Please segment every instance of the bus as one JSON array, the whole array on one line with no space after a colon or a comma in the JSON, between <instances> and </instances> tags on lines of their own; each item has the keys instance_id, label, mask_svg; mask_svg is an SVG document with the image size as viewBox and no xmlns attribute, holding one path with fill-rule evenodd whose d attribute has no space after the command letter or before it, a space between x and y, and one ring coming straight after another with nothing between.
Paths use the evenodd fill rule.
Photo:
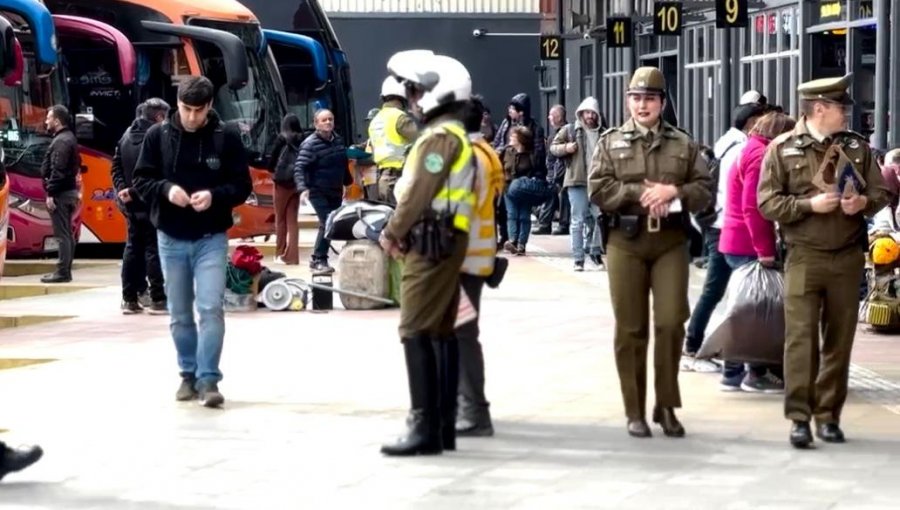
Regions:
<instances>
[{"instance_id":1,"label":"bus","mask_svg":"<svg viewBox=\"0 0 900 510\"><path fill-rule=\"evenodd\" d=\"M205 75L213 81L216 91L213 107L225 122L234 123L240 127L244 144L250 156L253 191L245 203L234 211L235 226L228 233L232 239L274 234L273 183L265 165L280 129L281 120L286 112L283 90L279 89L278 70L269 54L262 52L266 40L253 12L234 0L45 0L45 5L56 15L89 18L111 26L124 35L124 41L111 37L99 43L95 38L61 38L62 51L72 77L69 83L70 105L82 120L77 132L86 170L82 176L85 190L84 223L81 242L122 243L127 239L124 217L117 209L111 175L111 157L118 139L134 119L136 106L150 97L161 97L175 107L178 82L188 76ZM133 74L124 73L123 44L133 45L135 57ZM125 83L122 78L133 76L133 82Z\"/></svg>"},{"instance_id":2,"label":"bus","mask_svg":"<svg viewBox=\"0 0 900 510\"><path fill-rule=\"evenodd\" d=\"M58 241L53 235L53 230L42 182L41 165L52 138L45 126L46 111L54 104L67 103L65 70L60 64L54 25L50 12L40 3L34 0L0 0L0 15L10 23L22 56L22 69L15 79L7 79L0 83L0 146L9 184L8 223L2 234L8 243L7 250L10 257L40 255L57 251ZM80 211L73 216L72 227L77 239L80 228Z\"/></svg>"},{"instance_id":3,"label":"bus","mask_svg":"<svg viewBox=\"0 0 900 510\"><path fill-rule=\"evenodd\" d=\"M0 16L0 79L11 84L20 83L23 69L23 59L21 46L16 39L12 25L7 19ZM9 217L9 211L8 207L10 183L2 161L3 155L2 146L0 146L0 279L2 279L7 249L7 233Z\"/></svg>"},{"instance_id":4,"label":"bus","mask_svg":"<svg viewBox=\"0 0 900 510\"><path fill-rule=\"evenodd\" d=\"M254 11L267 31L267 36L284 85L288 110L296 114L311 128L315 109L322 107L329 108L335 114L335 128L348 144L358 142L361 134L357 132L351 83L349 61L327 16L317 0L241 0L243 4Z\"/></svg>"}]
</instances>

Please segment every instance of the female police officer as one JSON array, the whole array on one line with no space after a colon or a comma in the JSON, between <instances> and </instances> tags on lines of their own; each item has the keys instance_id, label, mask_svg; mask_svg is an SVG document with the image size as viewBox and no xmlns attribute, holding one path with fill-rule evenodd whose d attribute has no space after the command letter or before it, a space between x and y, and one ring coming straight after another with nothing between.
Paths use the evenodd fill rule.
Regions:
<instances>
[{"instance_id":1,"label":"female police officer","mask_svg":"<svg viewBox=\"0 0 900 510\"><path fill-rule=\"evenodd\" d=\"M603 134L593 156L589 181L590 199L604 211L608 230L608 265L610 289L616 321L614 345L616 361L626 412L628 433L635 437L651 437L645 418L647 348L649 341L649 293L653 293L655 392L654 422L659 423L667 436L681 437L686 433L673 412L681 404L678 380L679 358L684 339L684 323L689 315L687 288L688 284L687 213L702 210L711 199L711 182L696 143L684 132L662 120L660 116L665 104L665 81L661 72L652 66L636 69L626 94L631 120Z\"/></svg>"}]
</instances>

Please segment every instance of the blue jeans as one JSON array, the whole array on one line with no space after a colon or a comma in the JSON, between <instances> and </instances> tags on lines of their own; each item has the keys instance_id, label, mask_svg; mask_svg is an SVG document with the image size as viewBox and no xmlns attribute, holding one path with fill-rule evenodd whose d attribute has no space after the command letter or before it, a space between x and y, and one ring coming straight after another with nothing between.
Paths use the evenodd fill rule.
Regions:
<instances>
[{"instance_id":1,"label":"blue jeans","mask_svg":"<svg viewBox=\"0 0 900 510\"><path fill-rule=\"evenodd\" d=\"M724 296L727 288L728 282L732 273L732 267L727 263L725 258L718 248L721 231L715 228L710 228L706 231L705 242L707 253L708 266L703 288L700 298L696 304L690 319L686 334L686 343L685 350L690 353L694 353L698 351L704 340L707 326L716 307Z\"/></svg>"},{"instance_id":2,"label":"blue jeans","mask_svg":"<svg viewBox=\"0 0 900 510\"><path fill-rule=\"evenodd\" d=\"M319 221L318 231L312 257L313 260L327 261L330 247L330 241L325 238L325 227L328 217L331 213L342 205L343 200L341 191L331 192L321 192L317 190L311 190L309 196L309 202L313 208Z\"/></svg>"},{"instance_id":3,"label":"blue jeans","mask_svg":"<svg viewBox=\"0 0 900 510\"><path fill-rule=\"evenodd\" d=\"M224 306L228 246L226 233L213 234L194 241L175 239L158 230L158 243L160 259L165 281L165 288L170 316L170 328L177 352L179 366L182 376L196 376L198 389L203 385L218 382L222 377L219 367L225 333ZM194 310L195 304L199 315L199 331L195 321Z\"/></svg>"},{"instance_id":4,"label":"blue jeans","mask_svg":"<svg viewBox=\"0 0 900 510\"><path fill-rule=\"evenodd\" d=\"M602 252L602 244L600 240L600 231L596 227L597 219L600 213L599 208L595 205L591 204L588 195L586 186L571 186L566 189L571 207L570 228L570 237L573 256L576 262L584 262L586 252L599 256Z\"/></svg>"},{"instance_id":5,"label":"blue jeans","mask_svg":"<svg viewBox=\"0 0 900 510\"><path fill-rule=\"evenodd\" d=\"M525 246L528 241L532 224L531 217L531 208L515 202L507 196L505 198L507 213L507 218L509 241L520 246Z\"/></svg>"}]
</instances>

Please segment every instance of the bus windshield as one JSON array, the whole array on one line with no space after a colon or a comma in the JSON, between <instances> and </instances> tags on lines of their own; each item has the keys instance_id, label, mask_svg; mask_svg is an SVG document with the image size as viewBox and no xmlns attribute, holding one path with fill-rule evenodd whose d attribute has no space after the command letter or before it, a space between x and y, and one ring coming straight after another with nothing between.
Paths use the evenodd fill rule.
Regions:
<instances>
[{"instance_id":1,"label":"bus windshield","mask_svg":"<svg viewBox=\"0 0 900 510\"><path fill-rule=\"evenodd\" d=\"M216 21L194 18L189 24L226 31L239 37L246 47L249 67L249 79L245 87L235 90L228 87L222 53L212 44L201 41L193 41L204 73L211 80L216 88L213 106L224 122L237 124L241 128L242 138L253 162L259 165L267 160L280 129L281 120L285 113L285 108L276 87L276 79L270 67L262 59L256 50L260 47L262 34L258 24L222 21Z\"/></svg>"},{"instance_id":2,"label":"bus windshield","mask_svg":"<svg viewBox=\"0 0 900 510\"><path fill-rule=\"evenodd\" d=\"M45 121L47 110L55 104L65 104L63 79L56 68L52 68L48 74L39 75L32 45L28 38L19 36L23 49L24 65L22 86L9 86L0 81L0 141L4 155L3 161L9 172L30 177L41 177L41 164L52 137L46 130Z\"/></svg>"}]
</instances>

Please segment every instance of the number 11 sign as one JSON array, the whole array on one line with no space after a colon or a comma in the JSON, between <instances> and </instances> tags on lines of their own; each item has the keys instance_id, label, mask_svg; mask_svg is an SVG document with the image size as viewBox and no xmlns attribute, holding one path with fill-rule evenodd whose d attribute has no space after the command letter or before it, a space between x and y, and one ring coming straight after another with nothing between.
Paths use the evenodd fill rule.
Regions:
<instances>
[{"instance_id":1,"label":"number 11 sign","mask_svg":"<svg viewBox=\"0 0 900 510\"><path fill-rule=\"evenodd\" d=\"M716 0L716 28L739 28L748 26L748 0Z\"/></svg>"}]
</instances>

